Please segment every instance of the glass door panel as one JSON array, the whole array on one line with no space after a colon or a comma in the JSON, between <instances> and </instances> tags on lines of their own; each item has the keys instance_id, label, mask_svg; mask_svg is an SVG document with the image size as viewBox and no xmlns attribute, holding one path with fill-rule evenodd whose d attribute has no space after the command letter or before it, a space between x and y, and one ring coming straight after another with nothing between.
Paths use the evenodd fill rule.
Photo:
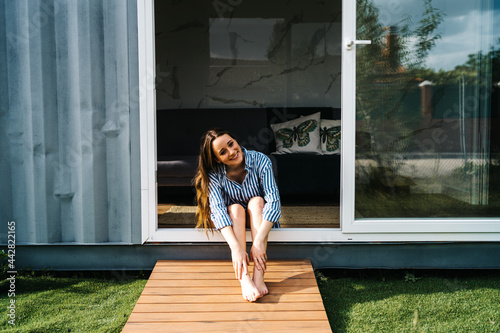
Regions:
<instances>
[{"instance_id":1,"label":"glass door panel","mask_svg":"<svg viewBox=\"0 0 500 333\"><path fill-rule=\"evenodd\" d=\"M495 129L500 121L499 100L500 68L500 3L490 0L428 0L422 1L358 0L356 11L356 40L371 40L371 45L356 46L355 126L356 132L355 163L355 198L354 217L356 221L371 221L375 223L381 219L410 219L414 222L429 219L478 219L500 217L500 134Z\"/></svg>"}]
</instances>

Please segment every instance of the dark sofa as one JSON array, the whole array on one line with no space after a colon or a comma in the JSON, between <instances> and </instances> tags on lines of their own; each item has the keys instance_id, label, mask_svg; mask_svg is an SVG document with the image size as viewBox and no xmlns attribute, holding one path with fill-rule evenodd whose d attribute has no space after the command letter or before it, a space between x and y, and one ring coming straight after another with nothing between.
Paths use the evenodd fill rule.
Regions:
<instances>
[{"instance_id":1,"label":"dark sofa","mask_svg":"<svg viewBox=\"0 0 500 333\"><path fill-rule=\"evenodd\" d=\"M281 195L320 194L338 193L340 185L340 155L291 154L279 155L272 154L275 150L275 143L270 124L279 123L315 113L320 111L322 119L340 119L340 109L328 108L239 108L235 109L191 109L157 110L157 153L158 161L157 170L158 186L192 186L192 181L197 168L200 138L205 131L213 127L220 127L228 130L234 134L240 145L248 149L260 151L270 156Z\"/></svg>"}]
</instances>

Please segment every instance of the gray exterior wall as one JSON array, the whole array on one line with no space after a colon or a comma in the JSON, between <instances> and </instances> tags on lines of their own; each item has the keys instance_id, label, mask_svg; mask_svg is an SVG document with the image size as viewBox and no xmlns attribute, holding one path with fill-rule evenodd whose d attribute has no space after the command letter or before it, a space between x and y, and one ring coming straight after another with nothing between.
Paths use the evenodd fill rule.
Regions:
<instances>
[{"instance_id":1,"label":"gray exterior wall","mask_svg":"<svg viewBox=\"0 0 500 333\"><path fill-rule=\"evenodd\" d=\"M315 269L329 268L367 269L365 268L394 269L408 268L417 269L500 269L500 243L391 243L377 244L355 243L306 243L294 244L270 243L268 247L268 256L270 260L281 259L310 259ZM222 259L230 261L231 255L229 247L224 243L215 243L205 244L201 243L183 244L166 244L81 246L52 245L48 246L22 246L17 248L16 264L18 268L61 270L152 270L157 260L201 260Z\"/></svg>"},{"instance_id":2,"label":"gray exterior wall","mask_svg":"<svg viewBox=\"0 0 500 333\"><path fill-rule=\"evenodd\" d=\"M140 167L139 144L139 105L137 30L137 9L135 0L0 0L0 222L0 244L6 244L7 221L16 221L16 244L123 244L140 243Z\"/></svg>"}]
</instances>

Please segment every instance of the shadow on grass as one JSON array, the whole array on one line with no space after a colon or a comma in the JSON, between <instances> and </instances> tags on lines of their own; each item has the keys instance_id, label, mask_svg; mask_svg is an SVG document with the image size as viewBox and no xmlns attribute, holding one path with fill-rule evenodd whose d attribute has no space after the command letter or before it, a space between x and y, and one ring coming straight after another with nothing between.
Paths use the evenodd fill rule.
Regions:
<instances>
[{"instance_id":1,"label":"shadow on grass","mask_svg":"<svg viewBox=\"0 0 500 333\"><path fill-rule=\"evenodd\" d=\"M332 270L320 270L316 271L317 280L331 327L333 332L347 332L353 319L353 309L361 305L403 296L409 303L402 303L408 307L406 315L401 312L401 316L412 317L417 309L412 309L410 304L414 298L424 295L436 294L436 298L461 291L471 291L481 289L493 289L500 290L500 270L384 270Z\"/></svg>"}]
</instances>

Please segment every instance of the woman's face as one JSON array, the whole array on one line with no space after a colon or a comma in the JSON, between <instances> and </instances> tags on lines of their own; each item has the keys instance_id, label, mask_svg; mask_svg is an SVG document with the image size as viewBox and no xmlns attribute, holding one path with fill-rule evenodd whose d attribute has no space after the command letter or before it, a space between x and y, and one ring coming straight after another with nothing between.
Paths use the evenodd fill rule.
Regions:
<instances>
[{"instance_id":1,"label":"woman's face","mask_svg":"<svg viewBox=\"0 0 500 333\"><path fill-rule=\"evenodd\" d=\"M212 149L217 161L229 166L237 166L243 162L243 154L242 150L237 141L227 134L225 134L215 139L212 143Z\"/></svg>"}]
</instances>

